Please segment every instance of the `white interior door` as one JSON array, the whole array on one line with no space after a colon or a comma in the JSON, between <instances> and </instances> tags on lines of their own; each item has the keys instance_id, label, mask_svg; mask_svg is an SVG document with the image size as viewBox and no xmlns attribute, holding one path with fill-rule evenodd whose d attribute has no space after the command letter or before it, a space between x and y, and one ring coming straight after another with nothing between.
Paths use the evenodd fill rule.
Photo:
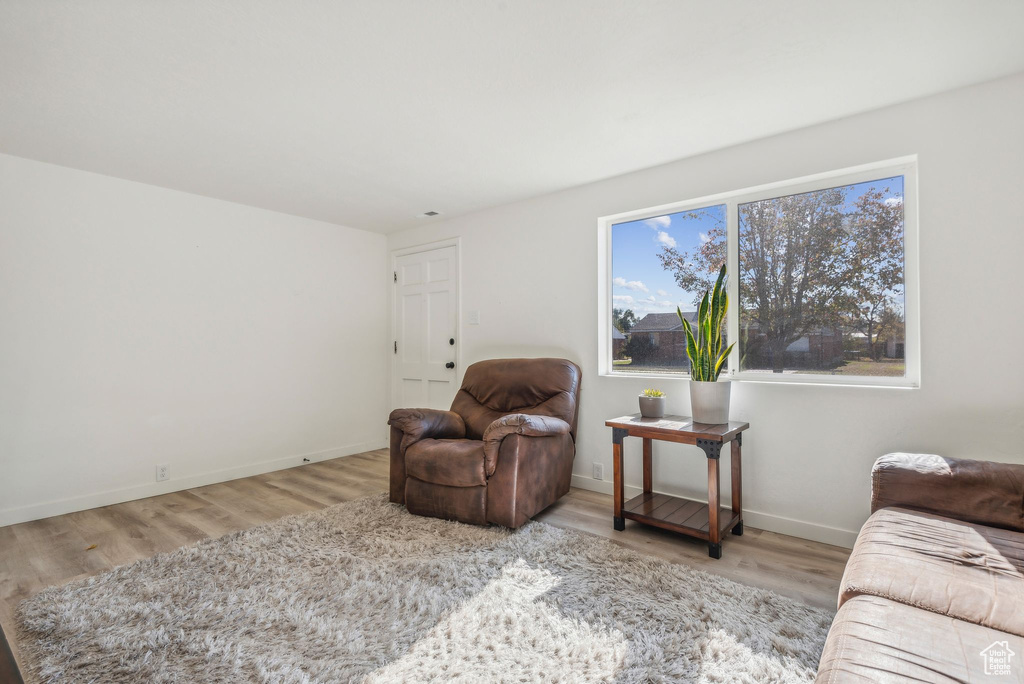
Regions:
<instances>
[{"instance_id":1,"label":"white interior door","mask_svg":"<svg viewBox=\"0 0 1024 684\"><path fill-rule=\"evenodd\" d=\"M457 312L458 284L457 247L448 246L394 257L395 308L394 319L395 323L393 393L394 407L448 409L457 390Z\"/></svg>"}]
</instances>

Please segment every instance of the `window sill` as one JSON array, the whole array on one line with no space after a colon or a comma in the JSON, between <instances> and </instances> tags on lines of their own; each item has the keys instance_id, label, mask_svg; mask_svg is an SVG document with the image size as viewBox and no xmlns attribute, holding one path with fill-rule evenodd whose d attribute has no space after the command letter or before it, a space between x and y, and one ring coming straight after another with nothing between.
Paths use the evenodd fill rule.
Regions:
<instances>
[{"instance_id":1,"label":"window sill","mask_svg":"<svg viewBox=\"0 0 1024 684\"><path fill-rule=\"evenodd\" d=\"M746 375L741 377L733 376L723 378L723 380L736 383L833 387L846 387L874 389L920 390L920 383L905 378L893 378L889 381L885 377L873 378L848 377L842 380L840 376L819 375L787 375L773 377L766 373L764 377ZM690 375L679 373L636 373L605 371L598 374L602 377L648 379L679 381L690 381Z\"/></svg>"}]
</instances>

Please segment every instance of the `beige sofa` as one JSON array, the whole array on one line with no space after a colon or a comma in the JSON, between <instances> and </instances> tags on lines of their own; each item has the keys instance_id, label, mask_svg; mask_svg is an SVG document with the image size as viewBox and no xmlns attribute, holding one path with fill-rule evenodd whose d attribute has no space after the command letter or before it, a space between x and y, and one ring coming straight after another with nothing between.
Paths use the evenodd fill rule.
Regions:
<instances>
[{"instance_id":1,"label":"beige sofa","mask_svg":"<svg viewBox=\"0 0 1024 684\"><path fill-rule=\"evenodd\" d=\"M838 612L828 636L819 667L817 683L864 682L1024 682L1024 466L917 454L890 454L877 460L872 472L872 514L860 532L841 582Z\"/></svg>"}]
</instances>

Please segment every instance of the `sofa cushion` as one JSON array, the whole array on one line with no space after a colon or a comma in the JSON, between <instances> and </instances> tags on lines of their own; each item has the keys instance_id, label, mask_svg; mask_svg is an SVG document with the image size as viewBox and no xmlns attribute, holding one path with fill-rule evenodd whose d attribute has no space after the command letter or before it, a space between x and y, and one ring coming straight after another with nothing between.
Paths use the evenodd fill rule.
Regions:
<instances>
[{"instance_id":1,"label":"sofa cushion","mask_svg":"<svg viewBox=\"0 0 1024 684\"><path fill-rule=\"evenodd\" d=\"M840 589L840 606L855 596L866 594L877 596L1024 637L1024 533L994 528L901 508L883 508L872 514L862 529L845 570Z\"/></svg>"},{"instance_id":2,"label":"sofa cushion","mask_svg":"<svg viewBox=\"0 0 1024 684\"><path fill-rule=\"evenodd\" d=\"M484 444L481 440L458 439L424 439L411 445L406 452L405 463L407 475L425 482L450 486L463 487L486 485L486 477L484 467Z\"/></svg>"},{"instance_id":3,"label":"sofa cushion","mask_svg":"<svg viewBox=\"0 0 1024 684\"><path fill-rule=\"evenodd\" d=\"M836 615L821 657L816 684L909 682L1019 682L1024 674L1024 639L992 629L873 596L858 596L844 603ZM998 674L1004 663L1010 667L1009 677ZM1004 649L1012 652L1007 661L1000 661ZM986 664L993 674L986 673Z\"/></svg>"},{"instance_id":4,"label":"sofa cushion","mask_svg":"<svg viewBox=\"0 0 1024 684\"><path fill-rule=\"evenodd\" d=\"M930 454L892 453L878 458L872 469L872 487L871 512L887 507L897 507L914 509L989 526L1024 531L1024 465L975 460L949 458Z\"/></svg>"}]
</instances>

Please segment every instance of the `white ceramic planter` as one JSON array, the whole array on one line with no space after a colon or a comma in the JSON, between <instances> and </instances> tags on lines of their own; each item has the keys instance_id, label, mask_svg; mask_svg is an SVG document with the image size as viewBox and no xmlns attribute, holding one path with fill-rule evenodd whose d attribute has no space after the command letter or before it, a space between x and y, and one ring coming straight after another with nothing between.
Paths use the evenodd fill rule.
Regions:
<instances>
[{"instance_id":1,"label":"white ceramic planter","mask_svg":"<svg viewBox=\"0 0 1024 684\"><path fill-rule=\"evenodd\" d=\"M692 415L695 422L711 424L720 424L727 423L729 419L730 391L731 387L730 381L703 382L690 380L689 385Z\"/></svg>"},{"instance_id":2,"label":"white ceramic planter","mask_svg":"<svg viewBox=\"0 0 1024 684\"><path fill-rule=\"evenodd\" d=\"M639 395L639 406L642 417L649 418L662 418L665 414L665 401L666 397L650 397Z\"/></svg>"}]
</instances>

